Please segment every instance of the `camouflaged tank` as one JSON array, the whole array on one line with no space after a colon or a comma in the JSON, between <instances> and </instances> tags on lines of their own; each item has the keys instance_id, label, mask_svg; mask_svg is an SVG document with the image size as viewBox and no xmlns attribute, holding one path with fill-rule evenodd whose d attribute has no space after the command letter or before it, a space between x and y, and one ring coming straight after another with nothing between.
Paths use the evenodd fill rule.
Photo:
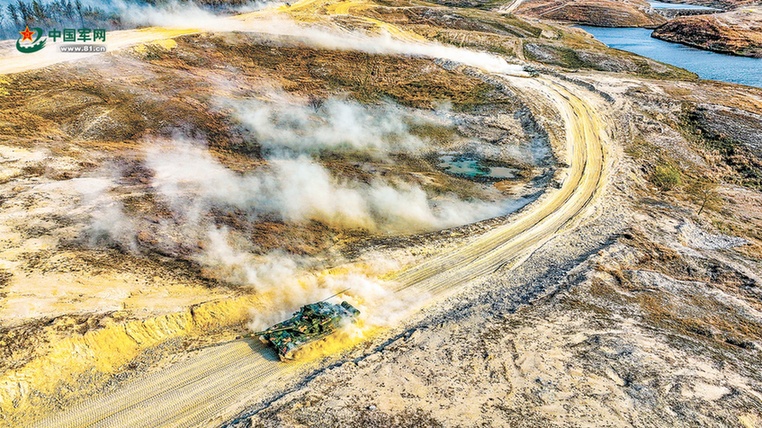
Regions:
<instances>
[{"instance_id":1,"label":"camouflaged tank","mask_svg":"<svg viewBox=\"0 0 762 428\"><path fill-rule=\"evenodd\" d=\"M309 343L319 340L331 334L347 322L354 322L360 312L346 301L342 301L339 305L322 301L303 306L292 318L274 325L266 330L255 333L263 343L274 345L282 361L293 360L295 351Z\"/></svg>"}]
</instances>

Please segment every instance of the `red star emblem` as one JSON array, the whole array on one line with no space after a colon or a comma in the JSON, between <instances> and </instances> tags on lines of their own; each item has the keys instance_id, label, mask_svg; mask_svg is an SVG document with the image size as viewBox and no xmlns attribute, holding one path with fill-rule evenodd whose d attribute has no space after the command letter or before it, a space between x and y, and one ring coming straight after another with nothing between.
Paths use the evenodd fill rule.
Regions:
<instances>
[{"instance_id":1,"label":"red star emblem","mask_svg":"<svg viewBox=\"0 0 762 428\"><path fill-rule=\"evenodd\" d=\"M32 35L33 37L34 33L34 32L29 30L29 28L27 25L25 31L19 32L22 36L21 42L22 40L22 42L27 40L31 42L33 41Z\"/></svg>"}]
</instances>

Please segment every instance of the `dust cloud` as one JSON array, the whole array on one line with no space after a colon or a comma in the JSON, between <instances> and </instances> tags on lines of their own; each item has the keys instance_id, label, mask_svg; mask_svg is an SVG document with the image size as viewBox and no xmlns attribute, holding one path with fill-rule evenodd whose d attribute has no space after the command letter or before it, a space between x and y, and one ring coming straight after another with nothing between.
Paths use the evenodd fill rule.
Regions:
<instances>
[{"instance_id":1,"label":"dust cloud","mask_svg":"<svg viewBox=\"0 0 762 428\"><path fill-rule=\"evenodd\" d=\"M439 229L468 223L503 213L506 204L479 200L463 200L454 195L430 195L417 184L377 176L368 182L336 175L321 163L316 153L373 152L379 154L415 152L428 143L410 133L407 123L438 118L416 115L393 105L365 107L351 101L329 99L317 110L309 106L278 101L270 103L243 101L233 110L251 135L271 148L262 163L244 172L235 171L224 165L202 141L177 136L171 139L149 139L145 141L143 165L151 177L148 192L172 214L161 220L154 230L157 239L171 239L181 247L194 249L187 257L200 265L207 276L235 286L250 288L267 299L269 308L256 314L251 328L259 328L286 318L303 304L323 299L338 291L349 288L343 297L363 312L360 322L344 332L354 338L363 337L374 329L392 324L422 301L421 296L409 297L392 291L394 286L372 278L396 267L393 263L375 260L372 266L346 273L318 275L324 261L279 251L263 252L242 232L219 226L214 220L215 212L239 212L252 222L275 218L290 224L316 221L340 230L360 229L378 233L407 233ZM136 236L145 224L145 219L131 217L112 193L120 181L119 176L108 176L85 180L80 187L83 203L93 206L89 234L96 245L107 239L138 252Z\"/></svg>"},{"instance_id":2,"label":"dust cloud","mask_svg":"<svg viewBox=\"0 0 762 428\"><path fill-rule=\"evenodd\" d=\"M324 151L338 152L355 151L374 156L381 156L391 153L409 153L417 151L425 147L424 141L410 133L410 124L432 124L447 126L449 122L433 114L418 111L414 114L391 103L375 106L366 106L354 101L331 98L326 100L318 99L311 100L312 105L304 105L293 102L266 102L258 100L220 100L221 105L233 109L237 118L256 141L271 153L285 152L309 154Z\"/></svg>"},{"instance_id":3,"label":"dust cloud","mask_svg":"<svg viewBox=\"0 0 762 428\"><path fill-rule=\"evenodd\" d=\"M89 239L89 245L94 246L113 243L130 252L137 252L136 231L136 222L125 213L123 204L112 196L110 191L117 186L116 182L117 178L112 175L108 178L98 177L80 178L73 180L74 187L81 195L81 205L89 208L90 222L86 235Z\"/></svg>"},{"instance_id":4,"label":"dust cloud","mask_svg":"<svg viewBox=\"0 0 762 428\"><path fill-rule=\"evenodd\" d=\"M329 99L318 108L278 100L269 103L247 100L239 101L232 110L253 138L268 148L263 164L245 172L232 171L216 159L203 142L178 137L168 141L156 140L149 142L145 154L145 165L153 174L151 186L157 197L169 207L189 240L201 240L202 248L193 258L213 276L227 283L252 288L268 299L271 309L254 313L251 328L257 330L284 319L305 303L321 300L338 291L349 288L343 297L363 312L358 323L351 326L339 337L353 340L365 336L375 329L393 324L423 301L421 296L407 296L392 291L394 287L373 277L398 267L391 263L376 260L359 271L327 275L315 274L321 267L319 261L278 251L262 254L244 237L234 231L210 224L210 212L237 210L252 220L275 217L291 225L315 220L337 229L360 229L380 233L407 233L439 229L468 223L502 214L508 203L461 199L454 195L430 195L418 185L398 180L385 180L378 176L369 182L337 176L319 162L316 153L373 152L377 154L416 152L427 143L411 134L407 125L410 121L441 120L436 117L409 113L396 106L364 107L352 101ZM234 101L226 100L225 105L229 109Z\"/></svg>"},{"instance_id":5,"label":"dust cloud","mask_svg":"<svg viewBox=\"0 0 762 428\"><path fill-rule=\"evenodd\" d=\"M357 31L341 31L324 26L308 25L296 22L284 16L274 17L259 17L247 16L244 20L233 17L216 15L191 3L183 3L173 2L160 7L119 2L116 7L125 22L134 25L144 25L186 29L191 28L214 32L232 32L256 33L266 36L282 36L277 40L281 43L288 43L290 39L316 48L357 51L373 54L404 55L444 60L479 68L491 73L498 73L519 76L528 76L521 65L508 63L504 58L494 54L446 45L434 42L423 42L394 39L383 27L381 35L373 36ZM251 3L245 10L259 10L272 6L267 3Z\"/></svg>"},{"instance_id":6,"label":"dust cloud","mask_svg":"<svg viewBox=\"0 0 762 428\"><path fill-rule=\"evenodd\" d=\"M149 139L145 141L143 165L151 178L148 190L154 200L171 212L151 227L158 240L168 240L181 247L193 249L190 257L201 265L207 274L229 284L255 288L258 292L280 294L284 308L304 303L306 298L325 298L324 294L306 297L305 290L326 288L294 280L302 273L319 267L314 260L277 251L265 254L240 232L219 226L214 220L216 212L238 212L251 222L275 219L292 225L316 221L337 230L361 230L383 234L409 233L434 230L466 224L505 213L515 201L464 200L453 194L430 194L416 183L375 175L370 181L337 175L321 163L319 153L339 154L350 151L382 157L392 153L415 153L429 144L410 132L409 123L447 123L435 113L423 113L393 105L363 106L353 101L329 99L317 107L273 97L274 101L225 100L224 106L232 111L250 137L269 149L261 163L243 173L226 167L208 148L206 142L177 136L171 139ZM117 199L109 193L118 186L119 176L107 176L84 181L80 187L83 203L93 207L89 234L95 244L106 238L134 251L138 250L136 235L147 226L144 218L131 218ZM365 294L380 293L381 287L372 293L369 282Z\"/></svg>"},{"instance_id":7,"label":"dust cloud","mask_svg":"<svg viewBox=\"0 0 762 428\"><path fill-rule=\"evenodd\" d=\"M478 200L463 200L452 194L430 197L420 186L402 181L390 182L377 178L370 183L337 177L316 160L303 155L292 158L270 158L266 165L245 173L237 173L227 168L211 156L201 144L185 141L174 141L150 146L146 153L146 166L154 172L153 187L159 197L171 207L176 216L194 224L198 222L214 208L245 210L252 219L273 215L286 222L301 223L314 220L339 229L362 229L375 232L392 233L420 232L457 226L496 216L507 211L505 204Z\"/></svg>"}]
</instances>

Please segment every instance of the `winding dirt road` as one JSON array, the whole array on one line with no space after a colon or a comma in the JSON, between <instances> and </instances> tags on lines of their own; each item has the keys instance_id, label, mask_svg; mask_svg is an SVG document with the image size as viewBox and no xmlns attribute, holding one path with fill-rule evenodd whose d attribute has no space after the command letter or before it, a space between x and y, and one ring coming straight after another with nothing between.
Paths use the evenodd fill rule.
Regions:
<instances>
[{"instance_id":1,"label":"winding dirt road","mask_svg":"<svg viewBox=\"0 0 762 428\"><path fill-rule=\"evenodd\" d=\"M459 250L439 257L400 273L392 278L400 284L400 290L411 287L436 294L494 271L502 265L519 262L529 255L528 250L539 246L581 214L603 186L605 149L603 144L604 126L599 117L591 106L559 84L544 80L528 80L511 79L512 84L522 89L540 94L553 103L565 122L567 136L568 176L559 190L547 193L533 208L514 218L508 223L480 236L461 246Z\"/></svg>"},{"instance_id":2,"label":"winding dirt road","mask_svg":"<svg viewBox=\"0 0 762 428\"><path fill-rule=\"evenodd\" d=\"M567 175L561 187L547 192L542 198L504 225L472 239L455 252L444 254L395 275L399 289L439 298L472 280L487 275L502 265L519 263L560 230L585 216L587 209L603 189L606 173L605 126L594 106L562 84L545 78L533 79L505 77L514 86L534 95L533 99L556 108L564 120L566 132ZM317 362L296 365L279 363L271 350L251 341L240 340L205 349L188 360L141 379L107 396L94 398L40 422L38 427L156 427L160 426L187 427L216 425L231 418L247 404L275 393L274 387L298 380L319 367Z\"/></svg>"}]
</instances>

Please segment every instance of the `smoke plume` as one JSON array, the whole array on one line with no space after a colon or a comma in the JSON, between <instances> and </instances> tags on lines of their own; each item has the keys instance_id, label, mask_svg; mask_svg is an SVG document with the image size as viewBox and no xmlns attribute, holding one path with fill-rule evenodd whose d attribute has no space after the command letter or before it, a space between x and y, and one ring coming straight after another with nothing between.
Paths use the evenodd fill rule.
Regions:
<instances>
[{"instance_id":1,"label":"smoke plume","mask_svg":"<svg viewBox=\"0 0 762 428\"><path fill-rule=\"evenodd\" d=\"M136 224L124 211L123 204L109 193L116 186L114 178L80 178L73 180L74 187L81 193L81 205L90 208L91 221L86 235L90 240L90 245L96 245L103 242L115 244L126 250L133 252L137 251L136 234Z\"/></svg>"}]
</instances>

